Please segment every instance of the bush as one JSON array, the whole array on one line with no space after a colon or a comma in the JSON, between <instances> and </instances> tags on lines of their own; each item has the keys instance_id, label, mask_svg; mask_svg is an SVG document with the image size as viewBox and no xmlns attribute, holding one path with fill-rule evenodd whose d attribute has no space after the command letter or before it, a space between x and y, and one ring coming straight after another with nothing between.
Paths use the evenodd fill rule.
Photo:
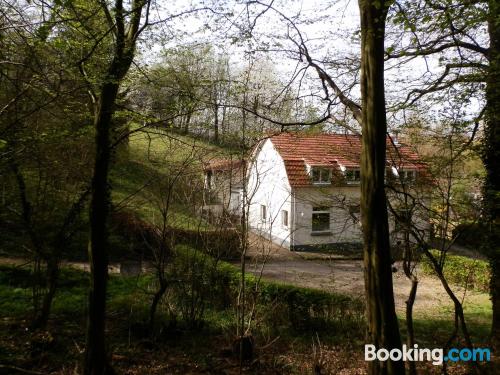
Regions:
<instances>
[{"instance_id":1,"label":"bush","mask_svg":"<svg viewBox=\"0 0 500 375\"><path fill-rule=\"evenodd\" d=\"M169 227L169 235L175 239L175 243L189 245L197 249L200 249L215 258L220 259L234 259L240 257L240 234L236 229L230 228L226 229L204 230L194 230L175 228Z\"/></svg>"},{"instance_id":2,"label":"bush","mask_svg":"<svg viewBox=\"0 0 500 375\"><path fill-rule=\"evenodd\" d=\"M312 289L298 287L266 280L259 280L254 275L248 274L246 278L248 303L256 302L262 315L272 326L285 325L298 330L307 329L317 329L327 326L341 327L346 330L355 326L357 331L364 326L364 303L359 299L354 297ZM218 275L215 279L216 284L212 285L212 291L218 291L218 301L235 301L241 276L240 270L231 264L220 262L218 269Z\"/></svg>"},{"instance_id":3,"label":"bush","mask_svg":"<svg viewBox=\"0 0 500 375\"><path fill-rule=\"evenodd\" d=\"M443 271L444 275L449 282L484 292L488 292L489 290L490 270L488 262L483 260L469 258L464 256L452 255L447 255L446 258ZM427 274L434 275L434 271L430 262L427 258L424 258L422 265L422 271ZM437 259L440 255L438 250L432 250L431 252Z\"/></svg>"},{"instance_id":4,"label":"bush","mask_svg":"<svg viewBox=\"0 0 500 375\"><path fill-rule=\"evenodd\" d=\"M479 251L484 243L484 239L487 235L484 226L478 223L463 223L456 226L453 230L452 236L456 239L456 243L463 246L470 247Z\"/></svg>"},{"instance_id":5,"label":"bush","mask_svg":"<svg viewBox=\"0 0 500 375\"><path fill-rule=\"evenodd\" d=\"M168 226L166 237L172 240L173 245L187 245L203 251L213 257L219 259L234 259L239 257L240 253L240 233L235 228L205 229L187 229ZM119 212L113 212L111 219L111 226L112 232L120 233L129 243L129 246L133 248L140 253L145 243L154 244L160 241L158 229L149 223L143 220L135 213L131 211L124 210Z\"/></svg>"}]
</instances>

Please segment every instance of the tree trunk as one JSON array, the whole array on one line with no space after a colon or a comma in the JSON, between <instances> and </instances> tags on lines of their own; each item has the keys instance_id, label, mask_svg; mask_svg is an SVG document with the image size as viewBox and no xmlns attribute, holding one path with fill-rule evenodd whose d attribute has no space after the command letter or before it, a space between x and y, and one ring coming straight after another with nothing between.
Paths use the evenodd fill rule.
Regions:
<instances>
[{"instance_id":1,"label":"tree trunk","mask_svg":"<svg viewBox=\"0 0 500 375\"><path fill-rule=\"evenodd\" d=\"M489 258L491 269L490 291L493 309L492 320L491 343L496 353L500 350L500 26L500 0L489 0L489 9L488 28L490 39L490 46L489 53L490 63L486 89L486 109L483 160L486 171L483 194L484 194L484 218L487 229L487 235L485 246Z\"/></svg>"},{"instance_id":2,"label":"tree trunk","mask_svg":"<svg viewBox=\"0 0 500 375\"><path fill-rule=\"evenodd\" d=\"M411 288L410 293L406 302L406 316L407 338L407 345L410 349L414 346L415 342L414 328L413 319L413 309L414 303L416 299L416 295L418 286L418 281L415 276L408 277L411 281ZM417 373L416 364L413 360L408 363L408 375L416 375Z\"/></svg>"},{"instance_id":3,"label":"tree trunk","mask_svg":"<svg viewBox=\"0 0 500 375\"><path fill-rule=\"evenodd\" d=\"M114 52L113 58L105 75L100 89L98 105L96 109L94 120L96 149L93 176L91 186L91 196L89 220L90 224L89 259L91 267L91 287L90 285L84 368L84 375L100 375L114 373L107 359L105 340L105 327L106 293L108 274L108 242L107 223L110 201L110 191L108 181L108 176L111 159L111 139L110 135L114 110L120 84L130 68L134 57L136 41L138 36L142 10L146 3L146 0L133 0L130 5L132 10L126 11L121 0L115 0L113 10L115 17L114 24L116 28Z\"/></svg>"},{"instance_id":4,"label":"tree trunk","mask_svg":"<svg viewBox=\"0 0 500 375\"><path fill-rule=\"evenodd\" d=\"M45 329L47 325L51 310L53 300L57 289L57 285L59 277L59 258L53 255L53 258L47 261L47 290L43 298L42 305L38 313L31 324L31 329Z\"/></svg>"},{"instance_id":5,"label":"tree trunk","mask_svg":"<svg viewBox=\"0 0 500 375\"><path fill-rule=\"evenodd\" d=\"M186 116L185 122L183 128L184 134L188 134L189 133L191 117L192 115L191 109L189 109L189 111Z\"/></svg>"},{"instance_id":6,"label":"tree trunk","mask_svg":"<svg viewBox=\"0 0 500 375\"><path fill-rule=\"evenodd\" d=\"M150 308L150 316L149 320L150 334L152 335L154 334L154 330L156 314L157 309L158 305L165 293L167 289L167 284L166 280L164 280L163 276L159 276L159 281L160 285L159 289L155 292L153 298ZM159 272L164 272L163 270Z\"/></svg>"},{"instance_id":7,"label":"tree trunk","mask_svg":"<svg viewBox=\"0 0 500 375\"><path fill-rule=\"evenodd\" d=\"M110 131L115 100L118 92L119 84L110 80L103 85L95 122L96 136L96 154L92 184L92 194L89 219L90 223L89 257L92 278L89 296L89 303L84 374L106 374L111 373L107 360L105 342L105 315L106 291L108 275L108 243L107 222L110 200L110 193L108 183L108 176L110 161L110 148L111 144Z\"/></svg>"},{"instance_id":8,"label":"tree trunk","mask_svg":"<svg viewBox=\"0 0 500 375\"><path fill-rule=\"evenodd\" d=\"M217 104L214 107L214 142L217 143L219 142L219 115L218 117L219 108Z\"/></svg>"},{"instance_id":9,"label":"tree trunk","mask_svg":"<svg viewBox=\"0 0 500 375\"><path fill-rule=\"evenodd\" d=\"M404 250L403 269L406 277L411 283L411 289L408 298L405 302L406 306L406 324L407 334L406 343L409 348L413 347L415 343L414 325L413 318L413 309L416 298L418 286L418 277L414 274L414 270L412 267L414 260L414 250L411 243L409 227L411 224L411 218L406 218L405 224L404 239ZM416 363L413 361L408 361L408 375L417 375ZM405 196L405 207L408 207L408 202Z\"/></svg>"},{"instance_id":10,"label":"tree trunk","mask_svg":"<svg viewBox=\"0 0 500 375\"><path fill-rule=\"evenodd\" d=\"M384 179L386 152L386 135L387 129L385 107L384 84L384 50L385 22L387 14L388 2L383 2L368 0L359 0L361 23L361 59L362 129L361 184L361 203L364 246L364 269L367 324L367 341L378 349L383 348L390 350L394 348L401 348L401 341L395 307L393 290L387 207ZM368 363L369 374L405 374L404 364L400 361L394 362L389 360L386 362L372 361Z\"/></svg>"}]
</instances>

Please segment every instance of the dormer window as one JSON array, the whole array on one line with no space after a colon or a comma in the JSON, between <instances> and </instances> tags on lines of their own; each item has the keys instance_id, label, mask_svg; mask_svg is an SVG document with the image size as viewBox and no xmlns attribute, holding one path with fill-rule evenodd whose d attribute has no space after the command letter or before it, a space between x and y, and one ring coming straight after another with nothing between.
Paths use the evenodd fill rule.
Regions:
<instances>
[{"instance_id":1,"label":"dormer window","mask_svg":"<svg viewBox=\"0 0 500 375\"><path fill-rule=\"evenodd\" d=\"M398 172L400 180L403 182L412 182L416 180L417 172L414 170L399 170Z\"/></svg>"},{"instance_id":2,"label":"dormer window","mask_svg":"<svg viewBox=\"0 0 500 375\"><path fill-rule=\"evenodd\" d=\"M347 169L344 173L345 178L347 183L350 184L355 184L359 183L361 179L360 170L358 169Z\"/></svg>"},{"instance_id":3,"label":"dormer window","mask_svg":"<svg viewBox=\"0 0 500 375\"><path fill-rule=\"evenodd\" d=\"M327 168L312 167L311 172L312 178L312 182L315 184L330 184L331 182L331 170Z\"/></svg>"}]
</instances>

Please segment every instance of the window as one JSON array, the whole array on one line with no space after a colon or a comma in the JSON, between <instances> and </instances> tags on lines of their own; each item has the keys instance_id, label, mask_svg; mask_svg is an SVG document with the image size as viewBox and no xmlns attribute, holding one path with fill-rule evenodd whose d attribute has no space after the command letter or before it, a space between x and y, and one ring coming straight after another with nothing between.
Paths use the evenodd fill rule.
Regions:
<instances>
[{"instance_id":1,"label":"window","mask_svg":"<svg viewBox=\"0 0 500 375\"><path fill-rule=\"evenodd\" d=\"M399 177L402 182L410 182L415 181L416 177L416 171L414 170L400 170L399 172L398 170Z\"/></svg>"},{"instance_id":2,"label":"window","mask_svg":"<svg viewBox=\"0 0 500 375\"><path fill-rule=\"evenodd\" d=\"M359 183L361 178L359 169L349 169L345 171L345 178L348 184L353 183Z\"/></svg>"},{"instance_id":3,"label":"window","mask_svg":"<svg viewBox=\"0 0 500 375\"><path fill-rule=\"evenodd\" d=\"M265 205L261 205L260 209L260 213L261 219L262 221L266 221L267 217L267 209Z\"/></svg>"},{"instance_id":4,"label":"window","mask_svg":"<svg viewBox=\"0 0 500 375\"><path fill-rule=\"evenodd\" d=\"M348 205L348 210L350 217L355 225L357 223L360 221L360 206L359 204L355 205L356 204L352 204Z\"/></svg>"},{"instance_id":5,"label":"window","mask_svg":"<svg viewBox=\"0 0 500 375\"><path fill-rule=\"evenodd\" d=\"M288 212L287 210L283 210L281 211L281 215L282 223L283 227L288 227Z\"/></svg>"},{"instance_id":6,"label":"window","mask_svg":"<svg viewBox=\"0 0 500 375\"><path fill-rule=\"evenodd\" d=\"M330 184L331 182L331 170L326 168L322 168L314 167L312 169L312 179L313 183L318 184Z\"/></svg>"},{"instance_id":7,"label":"window","mask_svg":"<svg viewBox=\"0 0 500 375\"><path fill-rule=\"evenodd\" d=\"M312 218L312 232L325 232L330 230L330 211L329 207L313 207Z\"/></svg>"}]
</instances>

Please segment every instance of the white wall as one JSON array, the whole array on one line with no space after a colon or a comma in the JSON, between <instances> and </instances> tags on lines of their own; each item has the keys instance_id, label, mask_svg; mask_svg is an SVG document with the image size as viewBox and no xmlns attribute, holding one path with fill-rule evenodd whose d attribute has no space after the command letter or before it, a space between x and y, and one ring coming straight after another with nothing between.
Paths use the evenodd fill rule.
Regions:
<instances>
[{"instance_id":1,"label":"white wall","mask_svg":"<svg viewBox=\"0 0 500 375\"><path fill-rule=\"evenodd\" d=\"M345 243L360 244L362 240L361 228L359 222L359 213L353 213L354 217L349 213L349 206L355 206L359 205L359 201L360 191L359 186L331 186L329 187L316 187L298 188L294 189L295 225L295 230L293 233L293 242L295 246L311 245L322 245L340 243ZM312 234L312 210L314 206L330 206L330 234L316 235Z\"/></svg>"},{"instance_id":2,"label":"white wall","mask_svg":"<svg viewBox=\"0 0 500 375\"><path fill-rule=\"evenodd\" d=\"M360 222L360 213L351 213L348 206L359 206L360 200L360 188L358 184L353 186L341 186L294 188L294 194L293 205L295 208L295 229L292 234L293 242L293 246L337 244L352 244L357 245L362 244L362 234ZM312 208L315 206L330 206L330 235L316 235L312 234ZM428 233L430 227L427 213L420 210L416 210L412 218L413 224L417 226L419 229ZM395 218L389 213L389 229L391 236L391 241L396 242L402 238L400 234L395 232ZM389 195L388 197L394 206L398 204L396 197Z\"/></svg>"},{"instance_id":3,"label":"white wall","mask_svg":"<svg viewBox=\"0 0 500 375\"><path fill-rule=\"evenodd\" d=\"M349 209L350 206L359 206L360 200L360 185L349 185L315 186L291 189L283 160L268 138L257 150L253 162L249 165L248 176L247 204L249 204L249 212L248 217L250 229L284 247L289 248L291 243L294 247L334 244L345 244L360 245L362 241L362 234L360 222L360 214ZM312 233L312 210L313 206L330 206L330 234L319 235ZM282 209L288 211L289 219L289 227L282 226L281 213ZM266 205L267 217L265 221L261 221L261 205ZM389 215L389 229L392 234L394 228L394 219ZM428 229L428 222L425 218L419 222L422 228Z\"/></svg>"},{"instance_id":4,"label":"white wall","mask_svg":"<svg viewBox=\"0 0 500 375\"><path fill-rule=\"evenodd\" d=\"M289 247L290 235L290 227L292 220L290 188L283 160L279 154L275 149L271 141L268 139L262 143L260 150L256 154L253 161L249 167L248 187L247 193L249 208L249 225L252 230L262 235L271 239L276 243L285 247ZM281 216L282 209L288 211L289 221L289 227L283 226ZM266 205L267 219L264 221L261 220L261 205Z\"/></svg>"}]
</instances>

